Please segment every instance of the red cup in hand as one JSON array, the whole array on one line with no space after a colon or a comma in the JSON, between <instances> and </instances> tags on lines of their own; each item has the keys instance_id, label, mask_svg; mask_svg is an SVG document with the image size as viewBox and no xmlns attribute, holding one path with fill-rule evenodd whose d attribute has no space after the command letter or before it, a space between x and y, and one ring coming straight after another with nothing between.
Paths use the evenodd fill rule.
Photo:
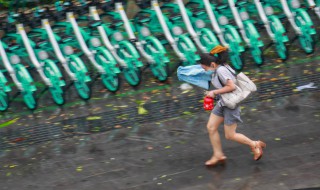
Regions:
<instances>
[{"instance_id":1,"label":"red cup in hand","mask_svg":"<svg viewBox=\"0 0 320 190\"><path fill-rule=\"evenodd\" d=\"M209 110L208 111L213 109L214 105L214 99L211 97L206 96L204 99L203 106L205 110Z\"/></svg>"}]
</instances>

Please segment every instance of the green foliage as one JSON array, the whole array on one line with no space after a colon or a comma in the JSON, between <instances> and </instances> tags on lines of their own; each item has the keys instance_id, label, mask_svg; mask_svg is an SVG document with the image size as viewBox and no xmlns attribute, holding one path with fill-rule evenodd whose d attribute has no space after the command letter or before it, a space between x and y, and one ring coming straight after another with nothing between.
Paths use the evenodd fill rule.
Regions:
<instances>
[{"instance_id":1,"label":"green foliage","mask_svg":"<svg viewBox=\"0 0 320 190\"><path fill-rule=\"evenodd\" d=\"M10 2L11 1L5 0L0 0L0 6L8 7Z\"/></svg>"}]
</instances>

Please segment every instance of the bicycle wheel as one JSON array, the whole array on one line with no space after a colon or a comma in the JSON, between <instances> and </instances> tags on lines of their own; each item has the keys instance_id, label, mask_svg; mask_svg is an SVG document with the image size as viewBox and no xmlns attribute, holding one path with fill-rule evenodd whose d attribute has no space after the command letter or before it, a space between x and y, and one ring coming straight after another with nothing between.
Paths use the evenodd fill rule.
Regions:
<instances>
[{"instance_id":1,"label":"bicycle wheel","mask_svg":"<svg viewBox=\"0 0 320 190\"><path fill-rule=\"evenodd\" d=\"M55 103L58 105L63 105L65 102L64 93L62 89L59 85L55 85L51 87L49 87L49 90Z\"/></svg>"},{"instance_id":2,"label":"bicycle wheel","mask_svg":"<svg viewBox=\"0 0 320 190\"><path fill-rule=\"evenodd\" d=\"M75 76L77 79L74 83L76 90L80 98L84 100L87 100L91 98L91 90L88 84L89 81L91 81L91 79L88 73L88 69L87 68L79 57L75 55L71 55L70 57L70 61L68 65L71 71Z\"/></svg>"},{"instance_id":3,"label":"bicycle wheel","mask_svg":"<svg viewBox=\"0 0 320 190\"><path fill-rule=\"evenodd\" d=\"M244 65L244 61L243 54L230 52L229 51L229 55L231 62L232 65L235 70L240 71L243 69Z\"/></svg>"},{"instance_id":4,"label":"bicycle wheel","mask_svg":"<svg viewBox=\"0 0 320 190\"><path fill-rule=\"evenodd\" d=\"M84 100L87 100L91 98L91 90L86 82L82 80L78 80L77 82L76 80L74 84L80 98Z\"/></svg>"},{"instance_id":5,"label":"bicycle wheel","mask_svg":"<svg viewBox=\"0 0 320 190\"><path fill-rule=\"evenodd\" d=\"M108 90L112 92L117 92L115 91L119 90L120 86L120 80L118 74L114 73L106 73L108 74L103 74L101 75L101 79L104 85Z\"/></svg>"},{"instance_id":6,"label":"bicycle wheel","mask_svg":"<svg viewBox=\"0 0 320 190\"><path fill-rule=\"evenodd\" d=\"M37 101L35 100L35 96L34 98L33 92L29 91L25 91L24 93L23 91L23 98L26 105L30 110L32 110L36 109L37 105Z\"/></svg>"},{"instance_id":7,"label":"bicycle wheel","mask_svg":"<svg viewBox=\"0 0 320 190\"><path fill-rule=\"evenodd\" d=\"M6 111L8 109L9 105L9 101L8 94L6 92L2 91L0 91L0 111Z\"/></svg>"},{"instance_id":8,"label":"bicycle wheel","mask_svg":"<svg viewBox=\"0 0 320 190\"><path fill-rule=\"evenodd\" d=\"M124 69L123 73L126 80L131 86L138 86L140 84L141 80L141 72L139 68L128 68Z\"/></svg>"},{"instance_id":9,"label":"bicycle wheel","mask_svg":"<svg viewBox=\"0 0 320 190\"><path fill-rule=\"evenodd\" d=\"M55 64L54 62L48 60L48 61L45 62L44 68L44 72L46 76L50 81L52 84L53 85L49 87L49 90L55 103L58 105L62 105L65 103L64 92L62 88L62 83L65 84L65 83L62 79L62 75L59 69Z\"/></svg>"},{"instance_id":10,"label":"bicycle wheel","mask_svg":"<svg viewBox=\"0 0 320 190\"><path fill-rule=\"evenodd\" d=\"M264 60L263 61L262 51L260 47L254 46L255 47L251 47L250 49L252 56L253 59L256 64L256 65L260 66L262 65Z\"/></svg>"},{"instance_id":11,"label":"bicycle wheel","mask_svg":"<svg viewBox=\"0 0 320 190\"><path fill-rule=\"evenodd\" d=\"M314 52L314 49L315 43L311 35L307 34L302 34L304 35L299 36L299 41L302 48L307 54L310 54Z\"/></svg>"},{"instance_id":12,"label":"bicycle wheel","mask_svg":"<svg viewBox=\"0 0 320 190\"><path fill-rule=\"evenodd\" d=\"M275 44L277 53L282 60L286 60L288 57L288 53L285 43L281 41L282 42L276 42Z\"/></svg>"}]
</instances>

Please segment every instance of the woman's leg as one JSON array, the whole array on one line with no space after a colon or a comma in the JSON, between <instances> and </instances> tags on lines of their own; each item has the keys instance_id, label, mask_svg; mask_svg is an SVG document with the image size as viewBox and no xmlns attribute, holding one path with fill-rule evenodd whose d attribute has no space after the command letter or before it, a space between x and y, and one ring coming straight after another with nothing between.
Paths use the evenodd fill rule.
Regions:
<instances>
[{"instance_id":1,"label":"woman's leg","mask_svg":"<svg viewBox=\"0 0 320 190\"><path fill-rule=\"evenodd\" d=\"M206 162L206 165L215 165L219 159L225 159L224 153L223 153L221 144L220 137L218 130L219 125L223 122L224 118L211 113L207 124L207 128L209 135L210 140L213 150L213 155L211 159Z\"/></svg>"},{"instance_id":2,"label":"woman's leg","mask_svg":"<svg viewBox=\"0 0 320 190\"><path fill-rule=\"evenodd\" d=\"M239 143L249 145L250 147L254 146L254 141L253 141L244 135L236 132L237 124L238 123L235 123L231 125L224 125L225 135L226 139L235 141Z\"/></svg>"},{"instance_id":3,"label":"woman's leg","mask_svg":"<svg viewBox=\"0 0 320 190\"><path fill-rule=\"evenodd\" d=\"M254 141L242 134L236 132L237 124L238 123L235 123L231 125L226 125L224 126L225 134L226 139L235 141L242 144L246 144L246 145L250 146L254 154L254 160L259 160L262 156L263 153L262 148L265 148L266 144L264 142L260 141Z\"/></svg>"}]
</instances>

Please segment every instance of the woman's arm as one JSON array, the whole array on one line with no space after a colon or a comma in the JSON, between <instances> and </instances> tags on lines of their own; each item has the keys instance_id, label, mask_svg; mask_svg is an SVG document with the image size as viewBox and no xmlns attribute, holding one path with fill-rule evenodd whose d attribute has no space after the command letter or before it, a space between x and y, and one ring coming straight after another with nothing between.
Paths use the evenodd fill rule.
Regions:
<instances>
[{"instance_id":1,"label":"woman's arm","mask_svg":"<svg viewBox=\"0 0 320 190\"><path fill-rule=\"evenodd\" d=\"M207 96L212 97L213 97L214 99L215 95L220 94L231 92L236 89L234 82L232 80L228 79L226 85L222 88L210 91L207 92Z\"/></svg>"}]
</instances>

